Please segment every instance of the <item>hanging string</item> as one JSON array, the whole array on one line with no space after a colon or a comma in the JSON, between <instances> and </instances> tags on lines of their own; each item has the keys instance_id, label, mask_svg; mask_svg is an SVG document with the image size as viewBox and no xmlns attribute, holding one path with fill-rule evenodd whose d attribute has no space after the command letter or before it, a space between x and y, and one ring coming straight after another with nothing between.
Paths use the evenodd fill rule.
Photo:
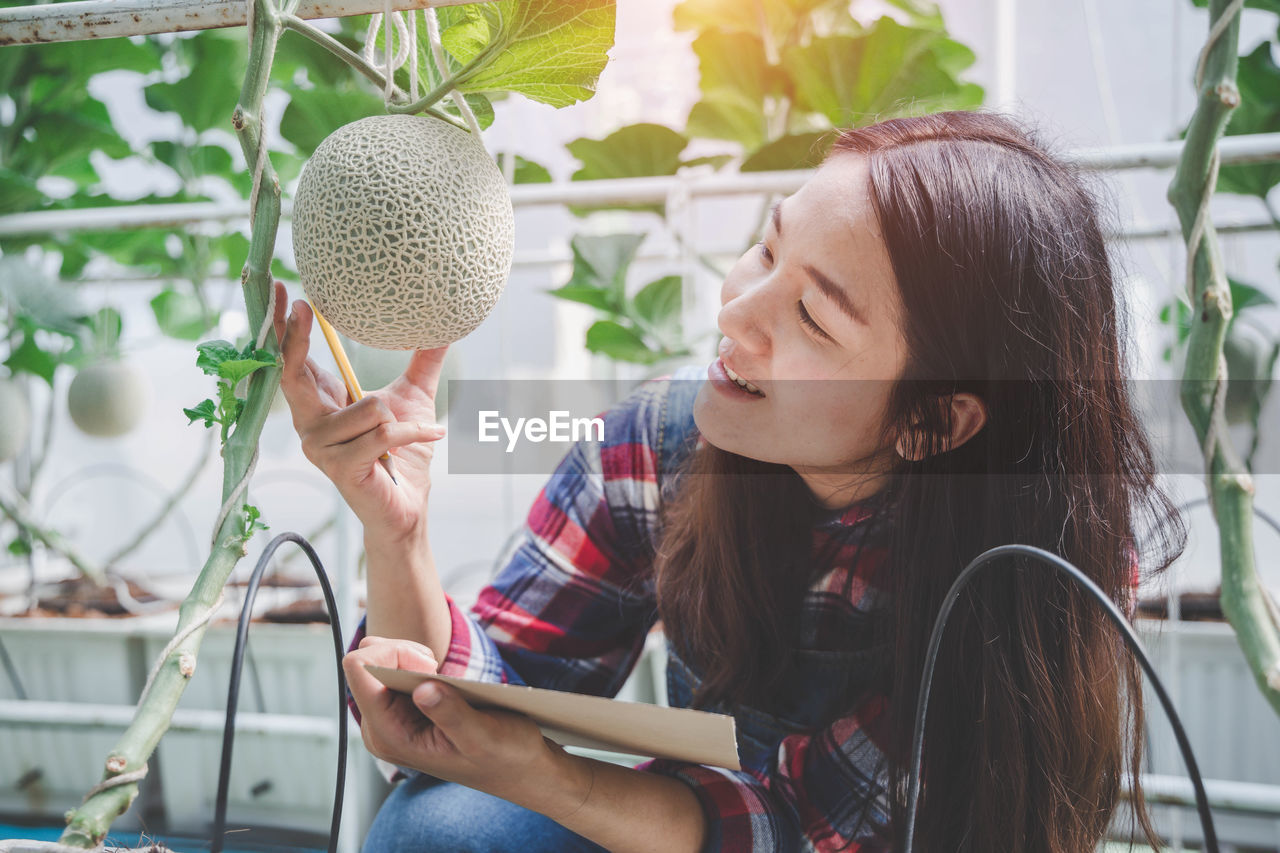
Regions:
<instances>
[{"instance_id":1,"label":"hanging string","mask_svg":"<svg viewBox=\"0 0 1280 853\"><path fill-rule=\"evenodd\" d=\"M446 57L441 42L435 7L429 7L423 10L431 51L436 66L443 79L447 79L450 75ZM476 141L482 141L481 133L478 123L474 114L462 93L452 88L450 94L461 114L465 119Z\"/></svg>"}]
</instances>

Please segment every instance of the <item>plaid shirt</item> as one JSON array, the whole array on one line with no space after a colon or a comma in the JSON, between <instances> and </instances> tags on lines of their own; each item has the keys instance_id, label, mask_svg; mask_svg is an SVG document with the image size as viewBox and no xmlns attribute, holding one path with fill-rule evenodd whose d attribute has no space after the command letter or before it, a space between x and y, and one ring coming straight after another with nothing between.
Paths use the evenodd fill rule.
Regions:
<instances>
[{"instance_id":1,"label":"plaid shirt","mask_svg":"<svg viewBox=\"0 0 1280 853\"><path fill-rule=\"evenodd\" d=\"M675 429L702 446L692 422L692 392L701 368L645 383L604 414L604 442L576 442L535 499L522 534L501 561L503 567L467 613L449 599L453 637L439 671L445 675L607 696L615 696L635 664L657 616L652 568L659 502L671 486L676 460L666 452ZM888 818L883 756L888 699L872 690L849 715L816 727L804 725L814 717L813 697L831 696L829 677L837 668L822 669L823 655L841 655L842 639L866 630L868 616L883 595L874 580L884 560L883 527L873 499L844 509L823 511L813 529L811 556L820 570L804 601L800 653L812 656L816 666L801 670L791 695L794 707L780 715L748 708L735 710L742 772L661 759L645 762L636 769L676 777L692 787L708 817L708 851L885 851L891 847L880 835ZM697 677L668 642L670 703L685 708ZM362 622L351 645L357 646L365 631Z\"/></svg>"}]
</instances>

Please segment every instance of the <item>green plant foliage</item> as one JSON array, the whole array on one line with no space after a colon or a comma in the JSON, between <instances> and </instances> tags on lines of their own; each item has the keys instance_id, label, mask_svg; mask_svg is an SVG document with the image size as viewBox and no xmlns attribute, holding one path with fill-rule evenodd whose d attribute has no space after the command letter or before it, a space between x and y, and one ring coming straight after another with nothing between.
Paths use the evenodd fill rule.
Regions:
<instances>
[{"instance_id":1,"label":"green plant foliage","mask_svg":"<svg viewBox=\"0 0 1280 853\"><path fill-rule=\"evenodd\" d=\"M182 409L191 422L202 421L207 429L218 424L221 428L220 441L225 444L244 407L245 400L236 395L237 384L261 368L278 365L276 357L270 350L254 348L252 341L241 350L225 340L214 340L198 344L196 363L203 373L217 378L216 399L207 399L190 408Z\"/></svg>"},{"instance_id":2,"label":"green plant foliage","mask_svg":"<svg viewBox=\"0 0 1280 853\"><path fill-rule=\"evenodd\" d=\"M1258 9L1275 13L1280 15L1280 0L1246 0L1243 7L1247 8ZM1200 7L1207 7L1209 0L1192 0L1193 5Z\"/></svg>"},{"instance_id":3,"label":"green plant foliage","mask_svg":"<svg viewBox=\"0 0 1280 853\"><path fill-rule=\"evenodd\" d=\"M762 147L745 160L738 169L743 172L813 168L819 165L836 137L836 131L826 131L792 134L783 136Z\"/></svg>"},{"instance_id":4,"label":"green plant foliage","mask_svg":"<svg viewBox=\"0 0 1280 853\"><path fill-rule=\"evenodd\" d=\"M261 516L260 510L256 506L249 504L243 504L242 509L244 515L241 519L241 528L239 538L246 544L256 532L269 530L270 526L260 520Z\"/></svg>"},{"instance_id":5,"label":"green plant foliage","mask_svg":"<svg viewBox=\"0 0 1280 853\"><path fill-rule=\"evenodd\" d=\"M904 26L885 16L877 21L870 31L857 36L839 35L814 39L808 44L791 47L783 52L782 62L794 84L796 106L802 110L821 113L835 126L861 126L904 113L973 108L982 103L983 90L975 84L959 82L954 75L974 61L972 52L933 29Z\"/></svg>"},{"instance_id":6,"label":"green plant foliage","mask_svg":"<svg viewBox=\"0 0 1280 853\"><path fill-rule=\"evenodd\" d=\"M629 269L644 238L644 234L612 234L601 236L576 235L571 241L574 263L570 282L548 293L559 298L587 305L601 312L605 317L589 327L586 338L587 349L617 360L646 364L689 353L681 343L681 280L679 276L666 276L645 284L632 297L627 294L627 280Z\"/></svg>"},{"instance_id":7,"label":"green plant foliage","mask_svg":"<svg viewBox=\"0 0 1280 853\"><path fill-rule=\"evenodd\" d=\"M1272 58L1273 42L1264 41L1251 53L1240 58L1237 74L1237 83L1241 97L1240 105L1233 111L1225 133L1231 135L1280 132L1280 69ZM1217 187L1218 191L1255 196L1263 200L1280 181L1280 163L1274 162L1223 166L1220 171Z\"/></svg>"},{"instance_id":8,"label":"green plant foliage","mask_svg":"<svg viewBox=\"0 0 1280 853\"><path fill-rule=\"evenodd\" d=\"M0 317L7 318L4 334L8 339L9 353L4 363L11 374L27 373L39 377L52 386L57 368L63 364L80 366L92 358L113 354L117 348L122 326L121 315L113 308L107 307L91 313L83 309L77 292L73 288L55 281L19 257L2 257L0 261Z\"/></svg>"},{"instance_id":9,"label":"green plant foliage","mask_svg":"<svg viewBox=\"0 0 1280 853\"><path fill-rule=\"evenodd\" d=\"M780 96L785 90L786 82L778 68L767 63L764 46L757 35L713 29L701 33L693 42L693 49L699 60L701 98L690 110L685 131L688 136L724 139L738 143L747 151L754 151L766 143L769 137L769 113L765 98Z\"/></svg>"},{"instance_id":10,"label":"green plant foliage","mask_svg":"<svg viewBox=\"0 0 1280 853\"><path fill-rule=\"evenodd\" d=\"M626 178L649 176L674 175L681 166L680 154L688 144L686 137L662 124L641 123L623 127L601 140L579 138L567 144L567 149L583 164L571 177L574 181ZM571 211L577 215L583 215L597 209L622 209L654 212L665 216L665 203L655 203L588 205L570 205Z\"/></svg>"},{"instance_id":11,"label":"green plant foliage","mask_svg":"<svg viewBox=\"0 0 1280 853\"><path fill-rule=\"evenodd\" d=\"M460 68L494 45L497 51L484 67L458 87L465 93L514 92L558 108L590 98L614 41L615 0L500 0L496 2L442 7L437 10L442 44Z\"/></svg>"},{"instance_id":12,"label":"green plant foliage","mask_svg":"<svg viewBox=\"0 0 1280 853\"><path fill-rule=\"evenodd\" d=\"M209 316L205 307L197 297L190 293L179 291L170 286L166 288L149 301L158 326L165 335L181 340L197 341L209 330Z\"/></svg>"}]
</instances>

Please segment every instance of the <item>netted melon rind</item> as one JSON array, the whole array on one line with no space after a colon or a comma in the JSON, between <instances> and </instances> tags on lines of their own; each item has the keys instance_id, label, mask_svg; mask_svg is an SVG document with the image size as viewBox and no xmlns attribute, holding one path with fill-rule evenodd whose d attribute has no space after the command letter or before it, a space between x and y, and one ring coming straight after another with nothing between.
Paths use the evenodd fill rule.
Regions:
<instances>
[{"instance_id":1,"label":"netted melon rind","mask_svg":"<svg viewBox=\"0 0 1280 853\"><path fill-rule=\"evenodd\" d=\"M498 167L478 139L444 121L425 116L387 115L365 118L341 127L320 144L301 174L293 208L293 246L301 281L309 299L334 327L355 341L381 349L426 349L452 343L476 329L496 303L509 277L514 246L514 216L507 186Z\"/></svg>"}]
</instances>

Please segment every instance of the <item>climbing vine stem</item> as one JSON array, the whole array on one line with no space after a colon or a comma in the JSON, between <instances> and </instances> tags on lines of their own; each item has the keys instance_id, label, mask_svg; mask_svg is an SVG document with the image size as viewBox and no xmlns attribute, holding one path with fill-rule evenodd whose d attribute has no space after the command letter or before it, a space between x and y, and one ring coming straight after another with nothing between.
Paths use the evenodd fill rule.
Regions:
<instances>
[{"instance_id":1,"label":"climbing vine stem","mask_svg":"<svg viewBox=\"0 0 1280 853\"><path fill-rule=\"evenodd\" d=\"M1186 133L1184 148L1167 195L1178 214L1187 247L1187 284L1192 313L1186 363L1180 391L1182 405L1200 441L1205 459L1206 485L1219 532L1222 581L1221 604L1263 694L1280 713L1280 625L1257 578L1252 537L1254 482L1231 441L1224 410L1227 369L1222 353L1227 326L1232 314L1231 297L1216 232L1207 211L1215 187L1219 163L1218 146L1231 113L1241 100L1236 81L1240 13L1244 0L1209 0L1210 31L1196 64L1197 104Z\"/></svg>"}]
</instances>

